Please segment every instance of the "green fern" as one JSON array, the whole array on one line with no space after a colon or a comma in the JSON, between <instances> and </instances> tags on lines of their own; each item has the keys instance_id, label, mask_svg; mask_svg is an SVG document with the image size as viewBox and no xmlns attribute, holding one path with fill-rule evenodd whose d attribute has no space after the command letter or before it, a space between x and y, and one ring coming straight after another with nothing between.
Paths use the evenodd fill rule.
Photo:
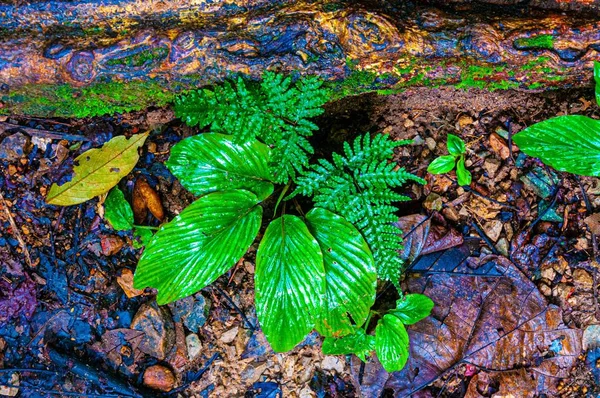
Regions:
<instances>
[{"instance_id":1,"label":"green fern","mask_svg":"<svg viewBox=\"0 0 600 398\"><path fill-rule=\"evenodd\" d=\"M297 187L290 197L300 194L313 197L315 206L324 208L340 215L356 226L361 231L372 251L378 270L379 278L398 284L403 262L397 254L402 247L402 241L397 229L390 224L398 219L394 214L397 209L390 204L399 201L405 201L410 198L392 191L392 187L399 187L410 180L422 183L426 181L409 173L403 168L396 170L396 164L389 162L396 147L406 144L410 141L391 141L387 135L377 135L372 139L367 135L355 139L353 146L344 143L344 155L333 153L333 162L321 159L297 179Z\"/></svg>"},{"instance_id":2,"label":"green fern","mask_svg":"<svg viewBox=\"0 0 600 398\"><path fill-rule=\"evenodd\" d=\"M246 84L241 77L233 84L228 82L210 89L197 90L175 100L175 114L191 126L210 127L213 132L231 134L240 142L247 142L257 138L273 149L270 166L276 182L285 183L290 179L295 180L297 174L305 169L309 163L309 157L314 151L308 139L318 127L308 119L323 114L323 106L329 98L329 92L322 87L322 81L315 77L308 77L300 80L293 84L291 78L270 72L265 72L261 84Z\"/></svg>"}]
</instances>

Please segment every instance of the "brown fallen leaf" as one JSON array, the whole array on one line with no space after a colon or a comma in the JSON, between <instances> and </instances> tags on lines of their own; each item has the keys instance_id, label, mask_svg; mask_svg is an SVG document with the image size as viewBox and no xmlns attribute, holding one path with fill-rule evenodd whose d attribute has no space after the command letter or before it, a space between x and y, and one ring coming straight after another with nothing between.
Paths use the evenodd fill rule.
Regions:
<instances>
[{"instance_id":1,"label":"brown fallen leaf","mask_svg":"<svg viewBox=\"0 0 600 398\"><path fill-rule=\"evenodd\" d=\"M600 213L595 213L591 215L584 219L584 222L591 232L596 235L600 235Z\"/></svg>"},{"instance_id":2,"label":"brown fallen leaf","mask_svg":"<svg viewBox=\"0 0 600 398\"><path fill-rule=\"evenodd\" d=\"M101 247L103 255L107 256L111 256L119 252L122 247L123 247L124 243L121 238L117 236L110 235L108 236L103 236L101 239Z\"/></svg>"},{"instance_id":3,"label":"brown fallen leaf","mask_svg":"<svg viewBox=\"0 0 600 398\"><path fill-rule=\"evenodd\" d=\"M137 224L143 223L147 215L148 209L152 215L162 222L164 219L164 211L161 200L158 194L147 182L142 176L136 180L134 187L132 204L134 215L134 219Z\"/></svg>"},{"instance_id":4,"label":"brown fallen leaf","mask_svg":"<svg viewBox=\"0 0 600 398\"><path fill-rule=\"evenodd\" d=\"M119 277L117 275L117 282L123 290L127 297L130 298L136 297L143 294L145 290L135 289L133 286L133 279L134 275L132 271L127 268L121 270Z\"/></svg>"},{"instance_id":5,"label":"brown fallen leaf","mask_svg":"<svg viewBox=\"0 0 600 398\"><path fill-rule=\"evenodd\" d=\"M506 160L510 155L510 151L508 145L505 140L496 133L492 133L490 136L489 141L490 146L493 152L497 154L502 160ZM518 148L513 144L512 149L513 153L518 151Z\"/></svg>"},{"instance_id":6,"label":"brown fallen leaf","mask_svg":"<svg viewBox=\"0 0 600 398\"><path fill-rule=\"evenodd\" d=\"M408 277L405 291L424 293L436 303L431 316L407 328L410 338L410 356L405 369L390 375L384 387L393 390L395 397L411 396L418 392L419 396L428 396L428 386L463 364L470 364L478 368L479 372L492 374L519 371L512 373L510 384L500 385L499 389L520 397L531 397L543 394L556 395L559 380L568 376L581 351L581 330L570 329L563 324L561 309L554 305L549 305L533 283L506 258L495 256L488 256L478 260L478 267L486 269L494 267L497 277L485 277L442 272L444 268L459 268L442 264L440 270L426 277ZM531 385L520 377L535 379L535 390L529 389ZM377 366L371 365L368 369L370 373L377 374ZM353 377L359 377L353 367ZM500 382L508 383L503 377Z\"/></svg>"},{"instance_id":7,"label":"brown fallen leaf","mask_svg":"<svg viewBox=\"0 0 600 398\"><path fill-rule=\"evenodd\" d=\"M404 249L400 255L401 258L409 263L413 262L420 254L424 246L428 236L431 223L430 218L419 214L415 214L407 216L401 217L398 221L392 224L402 230L403 236L403 245Z\"/></svg>"}]
</instances>

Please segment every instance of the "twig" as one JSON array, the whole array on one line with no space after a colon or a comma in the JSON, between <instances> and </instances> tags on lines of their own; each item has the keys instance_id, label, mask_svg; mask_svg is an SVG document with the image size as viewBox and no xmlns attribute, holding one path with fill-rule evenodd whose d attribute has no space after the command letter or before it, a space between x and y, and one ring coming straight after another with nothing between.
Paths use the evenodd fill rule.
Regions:
<instances>
[{"instance_id":1,"label":"twig","mask_svg":"<svg viewBox=\"0 0 600 398\"><path fill-rule=\"evenodd\" d=\"M233 309L239 313L243 320L247 325L251 332L253 333L256 331L256 327L249 321L245 314L233 301L226 292L222 290L222 289L215 285L213 285L214 290L215 289L223 296Z\"/></svg>"},{"instance_id":2,"label":"twig","mask_svg":"<svg viewBox=\"0 0 600 398\"><path fill-rule=\"evenodd\" d=\"M71 134L52 131L41 129L32 128L18 125L6 122L0 122L0 134L5 133L9 130L20 130L29 135L34 136L39 136L47 138L62 140L73 141L90 141L89 139L83 136L75 135Z\"/></svg>"},{"instance_id":3,"label":"twig","mask_svg":"<svg viewBox=\"0 0 600 398\"><path fill-rule=\"evenodd\" d=\"M32 263L29 251L21 234L9 210L7 203L0 191L0 199L5 212L7 214L8 218L10 224L14 234L25 257L26 262L31 269Z\"/></svg>"}]
</instances>

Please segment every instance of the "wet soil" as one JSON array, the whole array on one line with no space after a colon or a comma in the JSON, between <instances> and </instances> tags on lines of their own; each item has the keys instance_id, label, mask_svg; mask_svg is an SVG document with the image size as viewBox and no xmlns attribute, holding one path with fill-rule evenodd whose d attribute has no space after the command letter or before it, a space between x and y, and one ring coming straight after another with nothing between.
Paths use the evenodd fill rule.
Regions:
<instances>
[{"instance_id":1,"label":"wet soil","mask_svg":"<svg viewBox=\"0 0 600 398\"><path fill-rule=\"evenodd\" d=\"M45 204L44 197L51 183L66 179L76 155L117 135L151 130L136 169L119 184L129 200L136 179L143 176L157 190L170 220L194 199L170 174L164 165L173 143L198 132L181 124L168 109L155 109L144 112L85 120L41 120L10 117L4 122L40 130L35 135L8 129L0 130L0 194L0 387L0 394L34 397L57 396L138 396L355 397L362 388L348 358L324 356L320 351L320 337L313 335L291 353L273 354L260 331L253 305L253 278L255 245L231 271L190 299L159 309L153 305L153 291L132 292L130 277L141 251L132 247L132 235L114 231L103 219L99 199L65 208ZM531 124L559 114L583 114L596 118L600 116L591 88L538 93L441 89L413 89L394 96L362 95L327 104L326 113L316 121L322 129L314 139L319 154L325 155L341 147L341 143L365 132L384 132L398 139L413 139L413 144L399 148L394 159L402 166L428 180L427 186L407 186L404 192L413 199L401 207L398 216L421 213L466 237L477 238L479 251L507 256L549 301L561 308L565 325L582 330L600 322L595 236L583 220L600 206L599 179L551 172L536 160L528 158L510 146L510 137ZM467 144L467 168L473 173L473 184L467 189L458 187L455 175L431 176L425 169L436 156L446 154L446 134L459 135ZM599 390L584 351L567 378L556 381L562 396L580 396ZM466 368L437 380L426 391L436 391L438 396L466 396L472 377ZM171 393L149 389L152 367L170 383ZM553 218L539 208L544 201L551 204ZM394 397L394 390L381 388L377 394ZM156 226L159 222L150 215L144 223ZM44 131L61 135L67 139L50 138ZM76 140L78 134L88 141Z\"/></svg>"}]
</instances>

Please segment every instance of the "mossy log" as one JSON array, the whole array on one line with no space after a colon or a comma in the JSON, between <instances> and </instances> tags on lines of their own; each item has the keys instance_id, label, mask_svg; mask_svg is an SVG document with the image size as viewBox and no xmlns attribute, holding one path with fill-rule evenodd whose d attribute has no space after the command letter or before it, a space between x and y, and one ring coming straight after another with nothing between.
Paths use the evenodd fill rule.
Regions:
<instances>
[{"instance_id":1,"label":"mossy log","mask_svg":"<svg viewBox=\"0 0 600 398\"><path fill-rule=\"evenodd\" d=\"M0 3L0 112L41 116L82 117L131 110L168 103L179 92L221 81L239 74L257 80L265 69L298 75L315 74L322 76L339 97L375 89L393 92L413 86L455 86L461 88L508 89L542 89L592 84L591 67L600 50L599 1L531 1L545 10L524 7L514 0L484 0L478 3L510 4L502 6L473 6L454 0L456 7L440 9L432 5L436 1L373 1L362 4L352 1L234 0L43 0L29 3ZM579 13L555 13L562 9L584 10Z\"/></svg>"}]
</instances>

